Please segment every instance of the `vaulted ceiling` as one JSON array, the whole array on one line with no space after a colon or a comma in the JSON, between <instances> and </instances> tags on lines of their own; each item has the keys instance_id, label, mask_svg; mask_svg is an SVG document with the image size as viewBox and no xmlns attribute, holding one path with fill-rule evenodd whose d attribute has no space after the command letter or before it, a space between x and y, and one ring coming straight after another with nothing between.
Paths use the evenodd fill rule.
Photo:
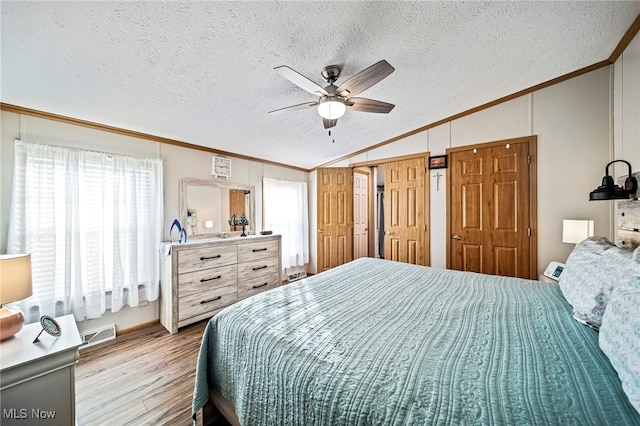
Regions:
<instances>
[{"instance_id":1,"label":"vaulted ceiling","mask_svg":"<svg viewBox=\"0 0 640 426\"><path fill-rule=\"evenodd\" d=\"M640 1L402 2L13 2L1 2L1 102L304 168L311 168L480 105L608 59L640 12ZM347 111L329 136L315 108L271 116L268 111L318 99L275 72L274 67L286 65L322 86L326 85L320 73L324 66L337 63L343 67L338 84L383 58L395 68L395 72L359 95L397 105L388 115Z\"/></svg>"}]
</instances>

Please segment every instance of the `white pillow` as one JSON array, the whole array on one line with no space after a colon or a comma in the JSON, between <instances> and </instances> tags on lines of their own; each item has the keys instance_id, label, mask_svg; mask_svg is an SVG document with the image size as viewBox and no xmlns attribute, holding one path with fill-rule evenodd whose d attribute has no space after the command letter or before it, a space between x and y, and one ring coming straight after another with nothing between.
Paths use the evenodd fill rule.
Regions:
<instances>
[{"instance_id":1,"label":"white pillow","mask_svg":"<svg viewBox=\"0 0 640 426\"><path fill-rule=\"evenodd\" d=\"M636 410L640 413L640 277L636 277L627 284L613 289L602 323L599 336L599 344L602 350L606 354L621 380L622 386L629 400ZM634 256L635 263L640 264L640 247Z\"/></svg>"},{"instance_id":2,"label":"white pillow","mask_svg":"<svg viewBox=\"0 0 640 426\"><path fill-rule=\"evenodd\" d=\"M610 272L602 261L602 255L616 246L604 237L590 237L577 245L568 258L563 272L559 281L560 288L567 302L573 307L574 317L579 321L589 325L597 329L600 325L608 297L609 289L614 282L607 277Z\"/></svg>"}]
</instances>

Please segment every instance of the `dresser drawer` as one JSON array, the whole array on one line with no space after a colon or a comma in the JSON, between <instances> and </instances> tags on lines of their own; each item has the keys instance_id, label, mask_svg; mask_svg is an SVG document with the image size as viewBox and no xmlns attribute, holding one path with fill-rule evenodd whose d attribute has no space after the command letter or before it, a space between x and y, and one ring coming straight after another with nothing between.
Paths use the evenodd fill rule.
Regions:
<instances>
[{"instance_id":1,"label":"dresser drawer","mask_svg":"<svg viewBox=\"0 0 640 426\"><path fill-rule=\"evenodd\" d=\"M246 280L251 280L255 278L275 273L281 273L278 269L279 265L279 257L273 257L269 258L261 259L250 262L238 263L238 281L239 283Z\"/></svg>"},{"instance_id":2,"label":"dresser drawer","mask_svg":"<svg viewBox=\"0 0 640 426\"><path fill-rule=\"evenodd\" d=\"M229 265L190 272L178 275L178 289L180 297L218 287L237 284L237 264Z\"/></svg>"},{"instance_id":3,"label":"dresser drawer","mask_svg":"<svg viewBox=\"0 0 640 426\"><path fill-rule=\"evenodd\" d=\"M194 249L182 250L178 253L178 273L180 274L197 270L205 269L219 266L223 266L237 263L237 245L225 245L227 246L198 248Z\"/></svg>"},{"instance_id":4,"label":"dresser drawer","mask_svg":"<svg viewBox=\"0 0 640 426\"><path fill-rule=\"evenodd\" d=\"M241 300L259 293L279 286L280 281L278 273L270 273L270 274L248 280L238 282L238 300Z\"/></svg>"},{"instance_id":5,"label":"dresser drawer","mask_svg":"<svg viewBox=\"0 0 640 426\"><path fill-rule=\"evenodd\" d=\"M222 308L237 301L237 284L219 287L208 290L179 297L179 320L181 321L187 318L193 317Z\"/></svg>"},{"instance_id":6,"label":"dresser drawer","mask_svg":"<svg viewBox=\"0 0 640 426\"><path fill-rule=\"evenodd\" d=\"M238 262L246 262L269 257L274 256L279 256L279 240L265 240L263 241L259 241L238 245Z\"/></svg>"}]
</instances>

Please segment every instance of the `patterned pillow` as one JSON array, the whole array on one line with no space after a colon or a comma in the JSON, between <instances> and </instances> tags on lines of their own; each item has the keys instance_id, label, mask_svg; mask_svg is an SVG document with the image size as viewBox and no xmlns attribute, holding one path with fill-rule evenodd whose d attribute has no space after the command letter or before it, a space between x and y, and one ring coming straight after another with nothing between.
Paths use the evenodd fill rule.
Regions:
<instances>
[{"instance_id":1,"label":"patterned pillow","mask_svg":"<svg viewBox=\"0 0 640 426\"><path fill-rule=\"evenodd\" d=\"M616 246L604 237L591 237L578 244L567 260L564 271L560 277L559 284L564 297L573 308L575 318L579 321L590 325L596 328L600 326L602 316L608 297L608 290L603 291L611 286L608 276L610 272L603 265L601 257L606 252ZM600 300L595 300L600 295Z\"/></svg>"},{"instance_id":2,"label":"patterned pillow","mask_svg":"<svg viewBox=\"0 0 640 426\"><path fill-rule=\"evenodd\" d=\"M602 350L608 357L612 365L617 372L627 397L636 410L640 413L640 277L636 277L626 285L615 287L612 292L599 334L599 344ZM633 260L640 264L640 248L638 248Z\"/></svg>"},{"instance_id":3,"label":"patterned pillow","mask_svg":"<svg viewBox=\"0 0 640 426\"><path fill-rule=\"evenodd\" d=\"M614 247L602 253L601 260L607 279L607 283L600 290L596 296L596 309L603 314L610 298L611 293L615 287L628 283L633 277L640 277L640 263L632 259L634 252L624 248ZM601 323L602 317L599 318Z\"/></svg>"}]
</instances>

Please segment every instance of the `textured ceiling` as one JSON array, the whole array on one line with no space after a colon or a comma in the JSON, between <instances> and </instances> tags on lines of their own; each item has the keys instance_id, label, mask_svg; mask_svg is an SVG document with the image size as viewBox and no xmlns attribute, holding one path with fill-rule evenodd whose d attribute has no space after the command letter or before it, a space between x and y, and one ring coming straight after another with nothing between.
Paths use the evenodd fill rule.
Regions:
<instances>
[{"instance_id":1,"label":"textured ceiling","mask_svg":"<svg viewBox=\"0 0 640 426\"><path fill-rule=\"evenodd\" d=\"M640 1L510 2L13 2L1 1L1 102L8 103L309 169L441 119L607 59L640 12ZM331 63L344 65L338 84L380 59L386 59L397 71L360 95L397 105L389 115L347 111L329 137L315 108L282 115L268 115L268 111L317 99L277 74L272 68L285 64L324 87L320 70Z\"/></svg>"}]
</instances>

